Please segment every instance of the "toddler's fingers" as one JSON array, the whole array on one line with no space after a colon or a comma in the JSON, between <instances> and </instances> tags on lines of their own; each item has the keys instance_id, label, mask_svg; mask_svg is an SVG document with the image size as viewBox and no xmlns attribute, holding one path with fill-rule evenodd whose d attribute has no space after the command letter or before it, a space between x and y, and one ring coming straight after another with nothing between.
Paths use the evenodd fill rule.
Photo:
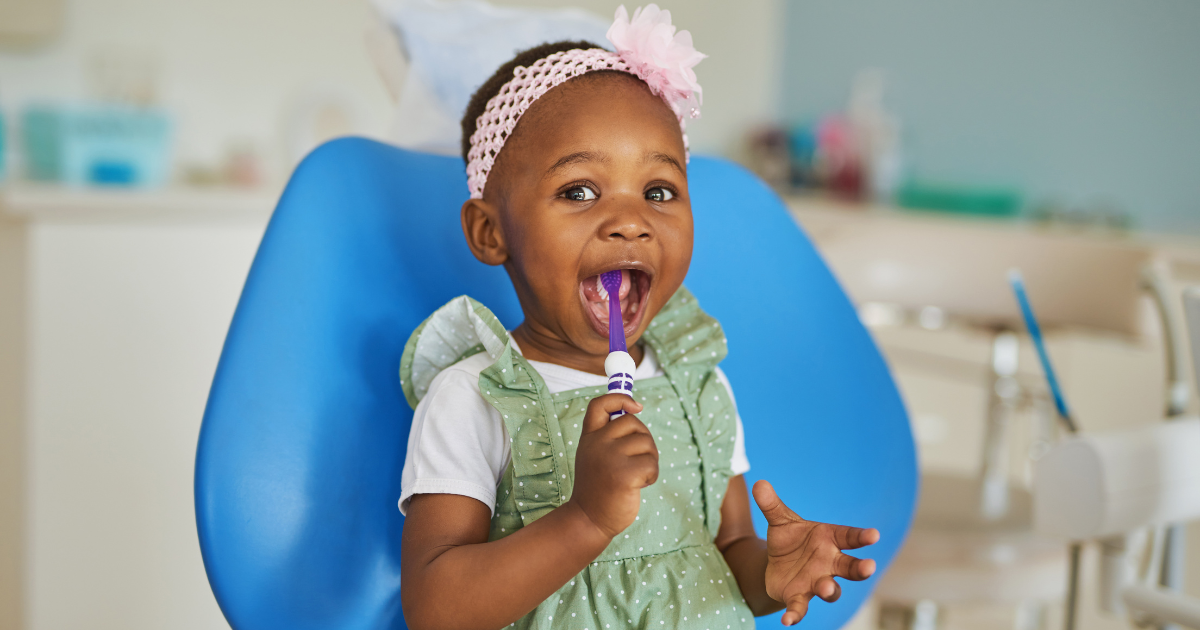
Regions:
<instances>
[{"instance_id":1,"label":"toddler's fingers","mask_svg":"<svg viewBox=\"0 0 1200 630\"><path fill-rule=\"evenodd\" d=\"M832 576L824 576L817 581L814 591L822 600L831 603L835 602L840 598L841 592L840 586Z\"/></svg>"},{"instance_id":2,"label":"toddler's fingers","mask_svg":"<svg viewBox=\"0 0 1200 630\"><path fill-rule=\"evenodd\" d=\"M634 434L651 435L650 431L640 419L635 415L629 413L610 421L603 427L607 437L611 439L619 439L628 435Z\"/></svg>"},{"instance_id":3,"label":"toddler's fingers","mask_svg":"<svg viewBox=\"0 0 1200 630\"><path fill-rule=\"evenodd\" d=\"M833 575L855 581L860 581L869 578L875 571L875 562L871 559L859 559L845 554L839 553L837 558L834 563L834 568Z\"/></svg>"},{"instance_id":4,"label":"toddler's fingers","mask_svg":"<svg viewBox=\"0 0 1200 630\"><path fill-rule=\"evenodd\" d=\"M653 438L649 433L631 433L616 440L618 452L625 456L630 457L646 454L650 454L657 458L659 453L655 442Z\"/></svg>"},{"instance_id":5,"label":"toddler's fingers","mask_svg":"<svg viewBox=\"0 0 1200 630\"><path fill-rule=\"evenodd\" d=\"M760 480L753 485L752 492L755 500L766 519L769 525L781 525L802 519L786 506L777 495L770 483L765 480Z\"/></svg>"},{"instance_id":6,"label":"toddler's fingers","mask_svg":"<svg viewBox=\"0 0 1200 630\"><path fill-rule=\"evenodd\" d=\"M834 530L835 542L840 549L847 550L857 549L866 546L874 544L879 541L880 537L879 531L873 528L865 529L846 526L833 526Z\"/></svg>"},{"instance_id":7,"label":"toddler's fingers","mask_svg":"<svg viewBox=\"0 0 1200 630\"><path fill-rule=\"evenodd\" d=\"M581 434L586 434L607 426L612 413L623 410L627 413L639 413L642 409L642 405L625 394L615 393L610 393L595 398L590 401L584 418L584 425Z\"/></svg>"},{"instance_id":8,"label":"toddler's fingers","mask_svg":"<svg viewBox=\"0 0 1200 630\"><path fill-rule=\"evenodd\" d=\"M650 454L643 454L634 456L629 459L631 468L636 471L634 477L639 483L635 484L639 489L652 485L657 481L659 470L657 452Z\"/></svg>"},{"instance_id":9,"label":"toddler's fingers","mask_svg":"<svg viewBox=\"0 0 1200 630\"><path fill-rule=\"evenodd\" d=\"M781 619L782 624L786 626L790 626L800 622L806 614L809 606L809 597L804 595L796 595L789 598L786 603L786 610Z\"/></svg>"}]
</instances>

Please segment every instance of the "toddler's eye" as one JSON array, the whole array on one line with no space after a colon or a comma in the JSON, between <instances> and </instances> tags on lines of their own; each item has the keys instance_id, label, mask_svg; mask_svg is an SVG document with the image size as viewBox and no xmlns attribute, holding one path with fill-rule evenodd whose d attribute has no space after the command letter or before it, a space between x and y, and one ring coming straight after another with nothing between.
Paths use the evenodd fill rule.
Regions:
<instances>
[{"instance_id":1,"label":"toddler's eye","mask_svg":"<svg viewBox=\"0 0 1200 630\"><path fill-rule=\"evenodd\" d=\"M596 199L596 194L592 189L586 186L578 186L567 190L564 194L568 200L579 201L586 201Z\"/></svg>"},{"instance_id":2,"label":"toddler's eye","mask_svg":"<svg viewBox=\"0 0 1200 630\"><path fill-rule=\"evenodd\" d=\"M646 192L645 197L648 200L656 202L664 202L673 199L675 195L672 191L663 187L655 187L650 189Z\"/></svg>"}]
</instances>

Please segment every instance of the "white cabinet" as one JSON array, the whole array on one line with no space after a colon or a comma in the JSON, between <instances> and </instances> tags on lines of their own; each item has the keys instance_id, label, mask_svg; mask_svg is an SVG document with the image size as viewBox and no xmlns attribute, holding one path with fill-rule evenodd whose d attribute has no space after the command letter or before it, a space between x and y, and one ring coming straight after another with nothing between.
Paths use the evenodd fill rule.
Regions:
<instances>
[{"instance_id":1,"label":"white cabinet","mask_svg":"<svg viewBox=\"0 0 1200 630\"><path fill-rule=\"evenodd\" d=\"M204 405L229 322L275 196L222 192L95 193L29 189L0 192L4 220L0 235L0 349L0 399L0 450L0 546L25 552L0 566L0 608L0 628L47 630L60 628L208 630L227 627L208 588L195 535L192 487L194 453Z\"/></svg>"}]
</instances>

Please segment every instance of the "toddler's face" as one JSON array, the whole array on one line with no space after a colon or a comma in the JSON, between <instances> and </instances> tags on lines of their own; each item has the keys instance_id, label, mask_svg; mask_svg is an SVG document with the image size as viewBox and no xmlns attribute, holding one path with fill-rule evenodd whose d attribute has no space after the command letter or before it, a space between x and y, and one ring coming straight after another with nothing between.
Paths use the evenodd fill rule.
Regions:
<instances>
[{"instance_id":1,"label":"toddler's face","mask_svg":"<svg viewBox=\"0 0 1200 630\"><path fill-rule=\"evenodd\" d=\"M511 275L528 323L589 354L602 356L608 352L608 310L599 290L599 273L616 269L626 270L621 290L621 307L627 341L633 344L685 278L692 252L693 228L682 138L678 123L666 105L640 82L620 75L598 75L570 81L538 100L523 117L513 137L508 141L488 182L483 206L496 215L495 237L504 257L488 261L474 242L471 249L486 262L503 263ZM473 230L463 216L469 242Z\"/></svg>"}]
</instances>

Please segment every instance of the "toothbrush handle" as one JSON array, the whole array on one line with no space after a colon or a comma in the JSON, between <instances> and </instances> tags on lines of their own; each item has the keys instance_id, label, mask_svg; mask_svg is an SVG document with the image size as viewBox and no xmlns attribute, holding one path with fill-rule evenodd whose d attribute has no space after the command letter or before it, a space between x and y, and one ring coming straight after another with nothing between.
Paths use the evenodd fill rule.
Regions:
<instances>
[{"instance_id":1,"label":"toothbrush handle","mask_svg":"<svg viewBox=\"0 0 1200 630\"><path fill-rule=\"evenodd\" d=\"M622 373L610 375L608 383L608 390L610 394L616 392L625 394L632 398L633 382L632 374ZM610 420L615 419L626 414L624 411L618 411L610 414Z\"/></svg>"},{"instance_id":2,"label":"toothbrush handle","mask_svg":"<svg viewBox=\"0 0 1200 630\"><path fill-rule=\"evenodd\" d=\"M633 374L636 366L631 356L623 351L614 351L609 354L605 362L605 371L608 377L608 393L622 393L632 398L633 387L634 383ZM618 411L610 414L610 420L626 415L624 411Z\"/></svg>"}]
</instances>

